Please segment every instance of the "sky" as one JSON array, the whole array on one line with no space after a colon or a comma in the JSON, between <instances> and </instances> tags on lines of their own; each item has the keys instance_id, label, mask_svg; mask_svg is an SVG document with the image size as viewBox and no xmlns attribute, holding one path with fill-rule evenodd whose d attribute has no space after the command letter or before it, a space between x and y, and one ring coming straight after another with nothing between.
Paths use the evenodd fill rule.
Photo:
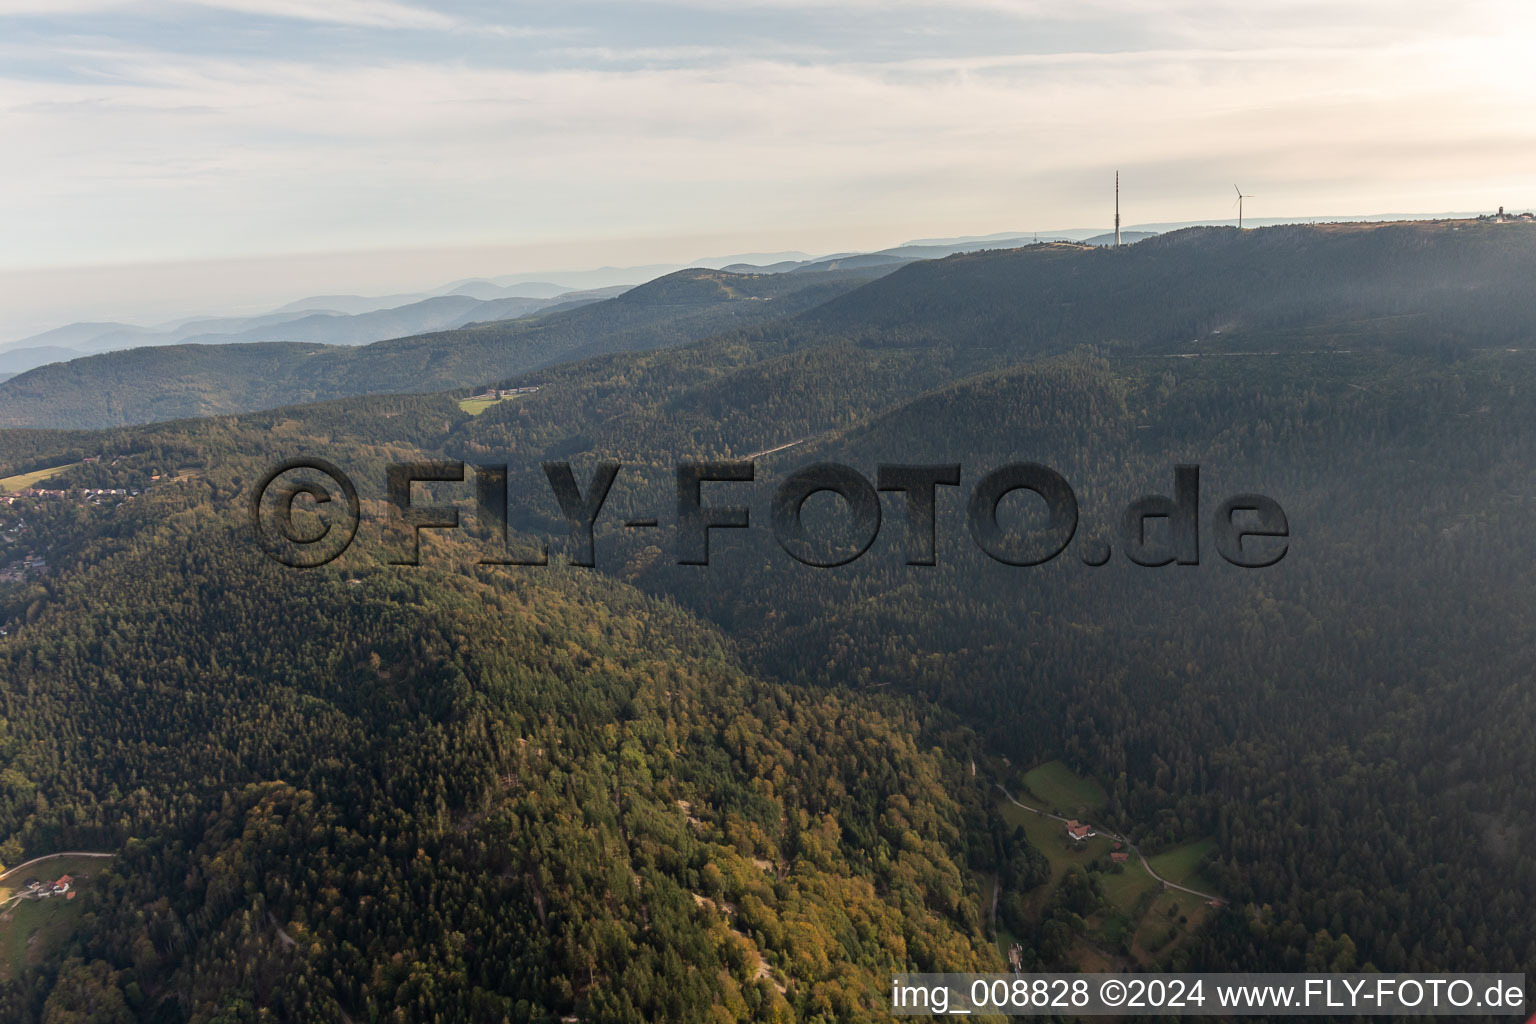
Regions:
<instances>
[{"instance_id":1,"label":"sky","mask_svg":"<svg viewBox=\"0 0 1536 1024\"><path fill-rule=\"evenodd\" d=\"M1228 218L1240 182L1250 216L1319 217L1536 205L1536 6L1524 0L1221 0L502 0L0 0L0 339L73 320L237 311L317 293L413 291L457 278L791 249L815 253L880 248L913 238L1110 225L1113 173L1121 171L1126 224Z\"/></svg>"}]
</instances>

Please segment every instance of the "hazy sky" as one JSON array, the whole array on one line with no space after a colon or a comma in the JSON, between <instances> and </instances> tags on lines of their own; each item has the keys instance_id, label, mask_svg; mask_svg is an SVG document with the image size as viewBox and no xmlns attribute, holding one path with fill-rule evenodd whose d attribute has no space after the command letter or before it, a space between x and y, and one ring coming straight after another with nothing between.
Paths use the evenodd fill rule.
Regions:
<instances>
[{"instance_id":1,"label":"hazy sky","mask_svg":"<svg viewBox=\"0 0 1536 1024\"><path fill-rule=\"evenodd\" d=\"M187 312L314 292L418 288L456 277L790 248L818 251L886 246L912 237L1108 225L1111 174L1122 169L1127 223L1228 217L1234 180L1252 194L1251 215L1278 216L1479 209L1536 204L1536 5L1524 0L1247 0L614 0L519 2L371 0L0 0L0 326L122 315L166 301ZM99 268L139 264L131 275Z\"/></svg>"}]
</instances>

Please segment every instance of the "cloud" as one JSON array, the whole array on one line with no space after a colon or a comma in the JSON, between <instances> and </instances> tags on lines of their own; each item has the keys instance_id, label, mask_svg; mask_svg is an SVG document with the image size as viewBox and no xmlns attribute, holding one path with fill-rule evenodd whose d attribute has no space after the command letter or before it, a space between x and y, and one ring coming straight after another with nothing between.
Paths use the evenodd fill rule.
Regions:
<instances>
[{"instance_id":1,"label":"cloud","mask_svg":"<svg viewBox=\"0 0 1536 1024\"><path fill-rule=\"evenodd\" d=\"M1103 224L1103 182L1116 166L1126 172L1128 217L1134 222L1225 216L1233 179L1260 197L1258 216L1461 209L1536 200L1536 182L1523 172L1536 154L1535 87L1522 34L1495 20L1433 36L1412 16L1387 20L1362 37L1353 14L1309 35L1298 30L1300 3L1277 4L1238 33L1217 4L1203 28L1133 38L1112 53L1079 36L1027 53L1028 33L995 32L973 49L945 56L847 52L829 57L825 39L807 31L798 51L779 45L795 33L791 24L767 43L724 31L626 44L605 36L584 49L496 48L547 57L544 64L459 55L437 59L350 48L323 62L288 56L191 56L107 40L64 37L27 55L61 73L37 80L0 78L0 129L9 157L0 168L0 221L7 223L9 266L289 251L697 233L706 230L826 232L831 225L880 225L890 238ZM326 11L377 17L398 5L346 3ZM284 0L237 0L241 8L275 12ZM1115 0L1123 10L1148 8L1141 0Z\"/></svg>"},{"instance_id":2,"label":"cloud","mask_svg":"<svg viewBox=\"0 0 1536 1024\"><path fill-rule=\"evenodd\" d=\"M162 11L188 7L198 7L245 14L325 23L407 29L451 29L459 26L459 20L449 15L393 0L253 0L0 0L0 16L26 16L56 18L69 15L93 14L114 11Z\"/></svg>"}]
</instances>

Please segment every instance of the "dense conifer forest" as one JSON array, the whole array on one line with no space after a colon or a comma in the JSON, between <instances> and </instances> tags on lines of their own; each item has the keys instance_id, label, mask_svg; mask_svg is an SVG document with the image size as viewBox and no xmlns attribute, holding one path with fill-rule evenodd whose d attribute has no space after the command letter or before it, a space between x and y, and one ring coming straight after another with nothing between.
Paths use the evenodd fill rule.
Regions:
<instances>
[{"instance_id":1,"label":"dense conifer forest","mask_svg":"<svg viewBox=\"0 0 1536 1024\"><path fill-rule=\"evenodd\" d=\"M1536 230L1523 225L1428 224L1181 232L1115 251L1054 244L915 264L780 317L636 351L593 328L581 358L420 394L373 394L257 412L110 429L0 431L0 477L70 467L0 510L0 566L30 554L48 565L0 588L0 862L77 849L119 854L80 890L71 924L0 980L0 1019L23 1021L834 1021L887 1019L884 991L894 970L1001 970L1014 943L1030 969L1520 971L1536 968L1536 835L1530 518L1536 514ZM910 565L904 497L886 492L879 537L856 562L821 570L791 559L769 526L775 487L815 462L841 462L874 481L880 464L959 464L960 485L937 488L935 566ZM288 569L263 556L244 517L253 487L275 462L307 454L331 460L357 482L364 517L352 549L322 569ZM1074 541L1049 565L1009 567L984 555L967 529L966 500L984 473L1011 462L1041 462L1070 481L1080 510ZM1128 560L1118 516L1138 496L1173 493L1179 464L1200 465L1200 564L1146 568ZM1090 819L1217 898L1184 906L1126 895L1131 864L1085 853L1002 797L1003 791ZM750 506L751 529L714 531L709 566L678 565L673 523L679 461L753 460L752 482L706 484L706 504ZM1218 555L1210 518L1227 496L1257 492L1283 506L1290 532L1278 564L1243 570ZM458 505L461 529L423 531L421 566L394 565L410 538L385 496L388 464L463 460L466 482L417 486L416 501ZM621 465L595 529L596 568L577 568L543 462L568 462L581 487L608 461ZM484 566L496 529L476 512L473 466L505 464L512 546L552 549L549 567ZM485 384L539 388L470 412L459 402ZM1041 527L1022 493L1000 507L1005 533ZM811 528L836 532L841 506L820 495L805 506ZM1089 544L1108 544L1109 564L1088 565Z\"/></svg>"}]
</instances>

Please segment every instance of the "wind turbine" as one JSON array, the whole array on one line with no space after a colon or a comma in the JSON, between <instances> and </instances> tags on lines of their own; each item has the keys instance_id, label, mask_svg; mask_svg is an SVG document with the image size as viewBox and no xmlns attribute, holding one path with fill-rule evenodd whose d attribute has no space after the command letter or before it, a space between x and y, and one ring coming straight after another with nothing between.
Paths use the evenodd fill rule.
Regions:
<instances>
[{"instance_id":1,"label":"wind turbine","mask_svg":"<svg viewBox=\"0 0 1536 1024\"><path fill-rule=\"evenodd\" d=\"M1239 188L1234 183L1234 188L1237 194L1237 202L1239 217L1239 221L1238 226L1240 231L1242 229L1243 219L1243 200L1246 198L1251 198L1254 196L1243 194Z\"/></svg>"}]
</instances>

